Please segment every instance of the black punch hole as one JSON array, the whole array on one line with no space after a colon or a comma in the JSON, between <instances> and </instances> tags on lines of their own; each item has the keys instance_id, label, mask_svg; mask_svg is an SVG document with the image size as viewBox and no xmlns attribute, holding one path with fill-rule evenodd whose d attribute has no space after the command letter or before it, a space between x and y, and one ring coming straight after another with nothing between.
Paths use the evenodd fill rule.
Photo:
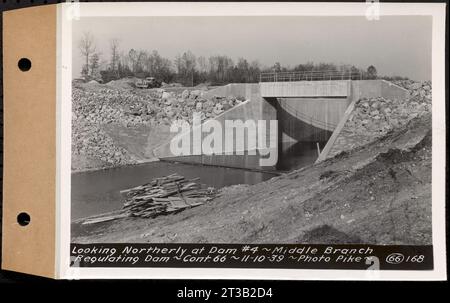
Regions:
<instances>
[{"instance_id":1,"label":"black punch hole","mask_svg":"<svg viewBox=\"0 0 450 303\"><path fill-rule=\"evenodd\" d=\"M24 212L21 212L17 217L17 222L22 226L26 226L30 223L31 219L29 214Z\"/></svg>"},{"instance_id":2,"label":"black punch hole","mask_svg":"<svg viewBox=\"0 0 450 303\"><path fill-rule=\"evenodd\" d=\"M18 66L20 70L24 72L30 70L31 68L31 61L27 58L21 58L18 62Z\"/></svg>"}]
</instances>

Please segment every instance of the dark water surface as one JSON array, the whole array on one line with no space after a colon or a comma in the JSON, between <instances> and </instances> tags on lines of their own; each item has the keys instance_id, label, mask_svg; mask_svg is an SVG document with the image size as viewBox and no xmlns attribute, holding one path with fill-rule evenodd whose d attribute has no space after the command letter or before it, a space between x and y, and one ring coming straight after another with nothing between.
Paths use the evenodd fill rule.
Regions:
<instances>
[{"instance_id":1,"label":"dark water surface","mask_svg":"<svg viewBox=\"0 0 450 303\"><path fill-rule=\"evenodd\" d=\"M124 189L141 185L150 181L154 178L168 175L173 173L177 173L189 179L196 178L200 178L199 182L211 186L218 188L231 185L240 184L255 184L271 178L276 174L262 172L220 167L194 165L165 162L151 162L151 163L90 172L74 173L71 176L71 184L72 188L71 197L71 214L72 220L120 209L125 201L119 192Z\"/></svg>"},{"instance_id":2,"label":"dark water surface","mask_svg":"<svg viewBox=\"0 0 450 303\"><path fill-rule=\"evenodd\" d=\"M287 171L301 168L309 165L314 163L318 157L319 154L317 145L319 145L319 149L322 150L325 146L327 142L298 142L294 144L286 143L282 144L281 150L278 161L277 169L283 171Z\"/></svg>"},{"instance_id":3,"label":"dark water surface","mask_svg":"<svg viewBox=\"0 0 450 303\"><path fill-rule=\"evenodd\" d=\"M173 173L177 173L189 179L200 178L199 182L217 188L238 184L254 184L273 178L277 173L272 173L240 169L166 162L153 162L144 164L89 172L77 173L72 173L71 214L72 220L120 209L125 199L119 194L121 190L141 185L150 182L153 178L165 176ZM297 169L314 163L318 155L316 142L297 142L296 144L283 146L279 155L277 169L283 171ZM324 146L326 142L319 142L320 149Z\"/></svg>"}]
</instances>

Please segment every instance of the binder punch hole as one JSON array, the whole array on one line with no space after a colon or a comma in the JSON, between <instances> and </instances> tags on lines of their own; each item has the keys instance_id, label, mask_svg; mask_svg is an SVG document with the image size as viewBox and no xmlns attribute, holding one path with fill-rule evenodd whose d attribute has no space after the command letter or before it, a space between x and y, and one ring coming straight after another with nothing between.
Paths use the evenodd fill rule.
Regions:
<instances>
[{"instance_id":1,"label":"binder punch hole","mask_svg":"<svg viewBox=\"0 0 450 303\"><path fill-rule=\"evenodd\" d=\"M30 70L31 68L31 61L27 58L21 58L18 62L18 66L21 71L25 72Z\"/></svg>"},{"instance_id":2,"label":"binder punch hole","mask_svg":"<svg viewBox=\"0 0 450 303\"><path fill-rule=\"evenodd\" d=\"M26 226L30 223L31 219L29 214L25 212L22 212L18 214L17 219L18 224L22 226Z\"/></svg>"}]
</instances>

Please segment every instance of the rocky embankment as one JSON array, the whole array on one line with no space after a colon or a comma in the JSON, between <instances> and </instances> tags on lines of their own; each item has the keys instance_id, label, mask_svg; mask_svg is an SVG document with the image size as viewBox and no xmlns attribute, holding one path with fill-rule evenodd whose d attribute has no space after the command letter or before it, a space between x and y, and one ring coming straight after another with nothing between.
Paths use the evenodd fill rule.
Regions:
<instances>
[{"instance_id":1,"label":"rocky embankment","mask_svg":"<svg viewBox=\"0 0 450 303\"><path fill-rule=\"evenodd\" d=\"M366 144L379 138L409 122L410 120L431 112L431 99L432 93L431 82L416 82L409 80L397 81L396 84L409 90L410 94L410 98L406 99L386 99L381 97L377 98L362 99L357 102L353 111L336 140L328 155L328 159L342 152L346 152L355 148Z\"/></svg>"},{"instance_id":2,"label":"rocky embankment","mask_svg":"<svg viewBox=\"0 0 450 303\"><path fill-rule=\"evenodd\" d=\"M243 97L206 97L203 90L183 90L179 93L156 89L142 90L125 88L117 83L116 88L110 84L87 83L74 85L72 96L72 171L79 171L89 169L97 169L137 163L147 159L140 153L133 152L139 147L133 147L132 137L146 137L145 145L150 146L162 140L161 136L165 135L167 140L169 125L175 120L183 120L191 122L194 112L200 112L203 120L215 117L223 112L244 101ZM127 143L121 142L120 136L115 136L120 130ZM141 140L135 144L143 145ZM156 142L151 142L154 135ZM138 129L138 136L135 135Z\"/></svg>"}]
</instances>

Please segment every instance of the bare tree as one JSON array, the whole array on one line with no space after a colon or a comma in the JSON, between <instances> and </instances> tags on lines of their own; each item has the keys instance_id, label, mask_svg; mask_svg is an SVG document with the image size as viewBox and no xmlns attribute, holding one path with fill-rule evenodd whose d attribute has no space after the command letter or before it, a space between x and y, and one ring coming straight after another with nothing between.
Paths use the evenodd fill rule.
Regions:
<instances>
[{"instance_id":1,"label":"bare tree","mask_svg":"<svg viewBox=\"0 0 450 303\"><path fill-rule=\"evenodd\" d=\"M111 39L110 41L111 59L110 65L111 69L113 72L117 71L120 58L119 51L120 41L117 39Z\"/></svg>"},{"instance_id":2,"label":"bare tree","mask_svg":"<svg viewBox=\"0 0 450 303\"><path fill-rule=\"evenodd\" d=\"M145 70L146 63L148 59L148 54L146 51L140 50L137 54L136 68L136 72L143 73Z\"/></svg>"},{"instance_id":3,"label":"bare tree","mask_svg":"<svg viewBox=\"0 0 450 303\"><path fill-rule=\"evenodd\" d=\"M193 86L195 70L196 66L196 58L194 54L190 51L186 51L188 52L184 52L181 56L177 55L175 59L175 65L177 72L178 76L186 85L189 84Z\"/></svg>"},{"instance_id":4,"label":"bare tree","mask_svg":"<svg viewBox=\"0 0 450 303\"><path fill-rule=\"evenodd\" d=\"M89 73L90 78L95 80L97 81L101 80L100 69L100 59L101 61L100 54L98 53L93 53L91 57L90 58L90 75Z\"/></svg>"},{"instance_id":5,"label":"bare tree","mask_svg":"<svg viewBox=\"0 0 450 303\"><path fill-rule=\"evenodd\" d=\"M137 71L137 66L138 54L136 50L132 49L130 49L130 51L128 53L129 60L131 65L131 69L133 73L136 73Z\"/></svg>"},{"instance_id":6,"label":"bare tree","mask_svg":"<svg viewBox=\"0 0 450 303\"><path fill-rule=\"evenodd\" d=\"M82 37L79 42L78 46L81 54L84 58L85 59L85 63L83 67L82 68L82 74L86 79L89 75L89 72L90 58L95 52L96 48L94 39L93 35L89 32L84 32Z\"/></svg>"},{"instance_id":7,"label":"bare tree","mask_svg":"<svg viewBox=\"0 0 450 303\"><path fill-rule=\"evenodd\" d=\"M197 58L197 60L199 68L199 72L203 73L207 73L209 70L208 62L204 56L201 56Z\"/></svg>"},{"instance_id":8,"label":"bare tree","mask_svg":"<svg viewBox=\"0 0 450 303\"><path fill-rule=\"evenodd\" d=\"M173 77L173 73L171 68L172 64L170 60L161 56L155 49L147 56L147 61L145 62L146 70L150 75L155 77L166 82L170 81Z\"/></svg>"}]
</instances>

